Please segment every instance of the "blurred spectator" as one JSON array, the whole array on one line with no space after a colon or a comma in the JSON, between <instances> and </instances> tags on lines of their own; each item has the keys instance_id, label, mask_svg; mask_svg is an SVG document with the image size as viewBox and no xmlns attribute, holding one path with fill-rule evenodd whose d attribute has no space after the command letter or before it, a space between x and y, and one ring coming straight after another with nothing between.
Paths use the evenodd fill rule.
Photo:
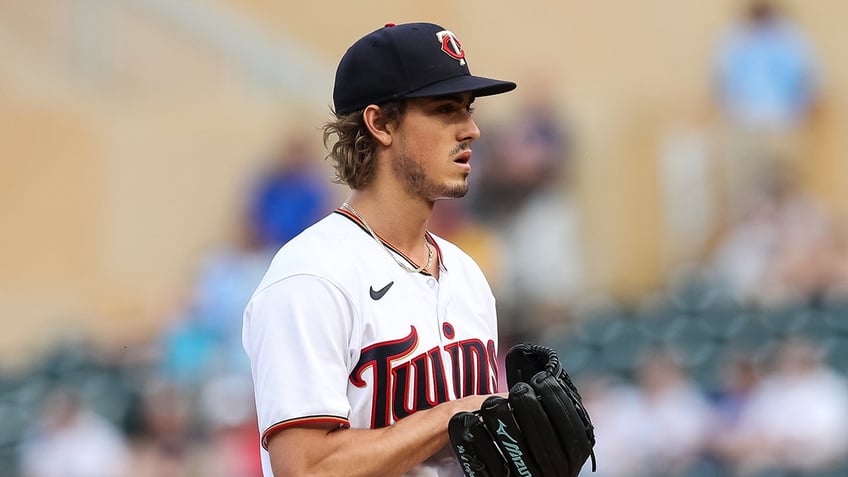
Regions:
<instances>
[{"instance_id":1,"label":"blurred spectator","mask_svg":"<svg viewBox=\"0 0 848 477\"><path fill-rule=\"evenodd\" d=\"M25 437L20 448L20 464L23 477L129 477L131 468L129 448L124 436L117 427L88 408L74 391L67 389L58 389L49 395L45 402L40 419L31 430L31 434Z\"/></svg>"},{"instance_id":2,"label":"blurred spectator","mask_svg":"<svg viewBox=\"0 0 848 477\"><path fill-rule=\"evenodd\" d=\"M713 410L698 384L692 380L675 356L678 350L664 349L650 351L638 369L639 403L641 424L638 451L645 453L642 457L642 476L649 477L674 476L681 475L701 464L701 459L706 448L713 419Z\"/></svg>"},{"instance_id":3,"label":"blurred spectator","mask_svg":"<svg viewBox=\"0 0 848 477\"><path fill-rule=\"evenodd\" d=\"M743 18L731 26L721 39L718 47L715 67L717 103L725 129L723 135L724 175L731 205L741 199L754 179L777 164L792 165L803 155L803 131L819 99L820 82L818 61L802 30L786 16L776 0L753 0L747 4Z\"/></svg>"},{"instance_id":4,"label":"blurred spectator","mask_svg":"<svg viewBox=\"0 0 848 477\"><path fill-rule=\"evenodd\" d=\"M322 163L306 142L301 139L291 139L280 147L268 170L262 172L249 197L249 215L258 233L260 243L265 247L277 249L327 213L330 197L327 179L323 176L319 167Z\"/></svg>"},{"instance_id":5,"label":"blurred spectator","mask_svg":"<svg viewBox=\"0 0 848 477\"><path fill-rule=\"evenodd\" d=\"M197 426L192 414L193 408L190 396L168 382L157 380L147 384L142 404L143 429L134 443L133 477L183 477L191 474L192 468L196 466L195 448L192 444L193 432Z\"/></svg>"},{"instance_id":6,"label":"blurred spectator","mask_svg":"<svg viewBox=\"0 0 848 477\"><path fill-rule=\"evenodd\" d=\"M719 382L715 392L713 404L716 413L709 444L708 456L716 467L716 473L723 475L732 475L732 463L727 460L727 445L725 437L739 433L743 415L751 404L751 399L761 380L762 371L758 360L752 356L744 356L734 352L721 357L722 361L719 366L718 373Z\"/></svg>"},{"instance_id":7,"label":"blurred spectator","mask_svg":"<svg viewBox=\"0 0 848 477\"><path fill-rule=\"evenodd\" d=\"M719 427L723 431L736 428L743 411L750 404L750 399L760 382L762 371L757 360L753 357L738 355L738 351L719 358L724 360L719 367L719 381L715 405Z\"/></svg>"},{"instance_id":8,"label":"blurred spectator","mask_svg":"<svg viewBox=\"0 0 848 477\"><path fill-rule=\"evenodd\" d=\"M818 95L817 61L811 47L802 31L783 14L776 0L755 0L748 3L744 17L727 32L720 44L718 54L717 74L719 101L724 113L738 127L756 129L794 127L805 120L813 107Z\"/></svg>"},{"instance_id":9,"label":"blurred spectator","mask_svg":"<svg viewBox=\"0 0 848 477\"><path fill-rule=\"evenodd\" d=\"M138 445L139 469L144 475L181 476L201 468L201 475L218 476L233 475L244 476L257 475L259 460L249 365L241 343L242 314L247 301L264 274L277 249L326 213L330 193L317 165L321 164L303 141L287 141L249 194L245 215L237 217L237 227L231 240L201 257L185 302L178 308L159 336L159 357L155 378L161 381L147 398L146 417L148 436ZM199 440L213 453L201 458L202 449L189 442ZM247 392L244 400L233 396L233 383ZM194 408L188 404L196 401L203 405Z\"/></svg>"},{"instance_id":10,"label":"blurred spectator","mask_svg":"<svg viewBox=\"0 0 848 477\"><path fill-rule=\"evenodd\" d=\"M536 328L566 320L576 301L587 285L587 269L583 254L580 218L576 206L566 192L555 187L537 191L501 230L507 252L501 258L506 273L497 297L510 307L503 318L514 324L518 331Z\"/></svg>"},{"instance_id":11,"label":"blurred spectator","mask_svg":"<svg viewBox=\"0 0 848 477\"><path fill-rule=\"evenodd\" d=\"M175 320L164 330L160 339L162 348L161 369L164 377L189 387L195 387L213 376L231 374L249 376L249 363L241 345L241 330L243 309L254 289L261 279L273 255L273 250L263 245L255 228L249 220L241 220L232 243L213 250L201 259L187 301L182 308L176 311Z\"/></svg>"},{"instance_id":12,"label":"blurred spectator","mask_svg":"<svg viewBox=\"0 0 848 477\"><path fill-rule=\"evenodd\" d=\"M177 477L192 475L253 477L260 475L256 431L249 363L241 344L242 312L250 296L264 274L275 250L261 239L258 229L249 216L238 217L238 226L231 241L202 257L185 303L175 312L173 321L162 330L158 344L160 353L144 403L144 433L136 447L136 476Z\"/></svg>"},{"instance_id":13,"label":"blurred spectator","mask_svg":"<svg viewBox=\"0 0 848 477\"><path fill-rule=\"evenodd\" d=\"M586 283L586 267L583 261L580 219L570 189L570 131L550 101L550 96L537 92L523 108L494 134L487 136L479 149L484 158L480 161L482 173L474 189L473 210L488 226L499 231L505 252L499 257L504 275L495 290L498 297L500 321L506 329L518 333L525 332L565 319L569 308Z\"/></svg>"},{"instance_id":14,"label":"blurred spectator","mask_svg":"<svg viewBox=\"0 0 848 477\"><path fill-rule=\"evenodd\" d=\"M604 477L640 477L644 475L642 470L649 467L648 456L640 447L646 422L644 418L637 389L631 384L601 373L596 373L581 379L576 383L584 400L584 404L591 417L597 438L595 449L598 470L593 474L590 463L584 466L581 476Z\"/></svg>"},{"instance_id":15,"label":"blurred spectator","mask_svg":"<svg viewBox=\"0 0 848 477\"><path fill-rule=\"evenodd\" d=\"M746 304L773 307L805 300L822 294L846 281L846 257L843 239L830 219L812 199L802 193L788 174L772 172L762 178L757 189L759 193L744 207L722 235L712 256L712 264L718 275L737 299Z\"/></svg>"},{"instance_id":16,"label":"blurred spectator","mask_svg":"<svg viewBox=\"0 0 848 477\"><path fill-rule=\"evenodd\" d=\"M252 384L249 376L230 376L213 379L205 385L200 399L203 420L208 428L208 440L202 461L204 470L200 473L205 477L262 477L262 469L260 457L260 446L257 431L256 412Z\"/></svg>"},{"instance_id":17,"label":"blurred spectator","mask_svg":"<svg viewBox=\"0 0 848 477\"><path fill-rule=\"evenodd\" d=\"M138 446L139 469L145 469L146 475L185 475L200 468L201 475L218 476L231 475L246 476L255 475L259 459L255 429L249 362L241 344L242 313L246 304L278 248L326 213L330 193L318 167L320 163L303 141L292 140L286 142L249 195L246 213L237 219L234 235L227 243L211 250L201 257L185 301L174 313L170 322L163 328L158 341L159 355L155 377L159 383L147 399L146 416L149 436ZM212 456L200 457L201 450L195 444L199 438L205 447L214 450ZM233 392L234 382L248 393L239 400ZM192 407L191 402L199 402L202 406Z\"/></svg>"},{"instance_id":18,"label":"blurred spectator","mask_svg":"<svg viewBox=\"0 0 848 477\"><path fill-rule=\"evenodd\" d=\"M736 476L754 475L769 469L781 469L799 472L813 472L825 470L843 462L848 454L848 382L844 376L827 367L814 343L799 339L789 340L779 351L774 368L755 388L747 404L742 407L737 426L726 430L718 439L717 447L734 467Z\"/></svg>"},{"instance_id":19,"label":"blurred spectator","mask_svg":"<svg viewBox=\"0 0 848 477\"><path fill-rule=\"evenodd\" d=\"M494 131L482 137L475 146L475 155L482 155L484 159L475 161L475 166L479 164L481 174L471 175L475 183L471 190L475 211L485 219L497 220L502 217L512 216L533 194L549 185L556 185L562 178L570 147L570 137L549 97L538 93L505 124L488 127Z\"/></svg>"},{"instance_id":20,"label":"blurred spectator","mask_svg":"<svg viewBox=\"0 0 848 477\"><path fill-rule=\"evenodd\" d=\"M167 381L155 379L146 385L142 405L142 428L133 441L133 477L262 477L260 451L252 389L249 376L229 376L208 379L199 393L191 394Z\"/></svg>"}]
</instances>

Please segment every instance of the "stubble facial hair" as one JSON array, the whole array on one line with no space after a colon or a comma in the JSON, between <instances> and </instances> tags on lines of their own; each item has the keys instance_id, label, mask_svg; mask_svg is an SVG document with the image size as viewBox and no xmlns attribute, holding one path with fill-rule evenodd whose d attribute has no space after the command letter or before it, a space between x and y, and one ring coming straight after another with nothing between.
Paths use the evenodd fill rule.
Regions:
<instances>
[{"instance_id":1,"label":"stubble facial hair","mask_svg":"<svg viewBox=\"0 0 848 477\"><path fill-rule=\"evenodd\" d=\"M468 190L467 180L460 183L445 184L434 181L427 173L425 167L403 146L391 167L397 178L403 182L407 192L413 195L433 200L465 197ZM451 156L468 149L469 145L462 143L451 152Z\"/></svg>"}]
</instances>

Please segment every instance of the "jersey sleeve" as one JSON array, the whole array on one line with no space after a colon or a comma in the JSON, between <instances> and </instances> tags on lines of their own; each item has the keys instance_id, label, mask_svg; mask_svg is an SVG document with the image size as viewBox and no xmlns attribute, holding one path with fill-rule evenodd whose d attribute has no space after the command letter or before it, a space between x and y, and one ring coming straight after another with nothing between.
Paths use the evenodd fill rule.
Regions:
<instances>
[{"instance_id":1,"label":"jersey sleeve","mask_svg":"<svg viewBox=\"0 0 848 477\"><path fill-rule=\"evenodd\" d=\"M349 338L355 323L355 311L350 301L338 287L326 279L311 275L295 275L276 282L256 293L245 309L243 329L243 344L251 363L259 427L262 432L262 445L267 448L267 441L272 434L288 427L306 423L332 423L342 426L349 426L350 405L346 393L351 359Z\"/></svg>"}]
</instances>

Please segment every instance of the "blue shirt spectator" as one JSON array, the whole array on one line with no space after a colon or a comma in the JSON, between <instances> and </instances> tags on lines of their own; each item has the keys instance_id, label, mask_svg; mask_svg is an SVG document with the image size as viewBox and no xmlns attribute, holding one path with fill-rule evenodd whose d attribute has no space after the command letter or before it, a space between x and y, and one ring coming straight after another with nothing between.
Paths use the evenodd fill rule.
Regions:
<instances>
[{"instance_id":1,"label":"blue shirt spectator","mask_svg":"<svg viewBox=\"0 0 848 477\"><path fill-rule=\"evenodd\" d=\"M252 193L249 213L263 244L274 249L278 248L326 214L329 194L326 184L327 179L320 174L316 165L317 161L306 145L296 140L287 144L280 157L269 172L260 179Z\"/></svg>"},{"instance_id":2,"label":"blue shirt spectator","mask_svg":"<svg viewBox=\"0 0 848 477\"><path fill-rule=\"evenodd\" d=\"M803 121L814 102L818 87L817 83L816 62L811 48L800 29L781 15L769 1L755 1L749 6L745 20L730 30L719 47L717 62L718 85L721 104L729 118L738 125L757 128L792 127Z\"/></svg>"}]
</instances>

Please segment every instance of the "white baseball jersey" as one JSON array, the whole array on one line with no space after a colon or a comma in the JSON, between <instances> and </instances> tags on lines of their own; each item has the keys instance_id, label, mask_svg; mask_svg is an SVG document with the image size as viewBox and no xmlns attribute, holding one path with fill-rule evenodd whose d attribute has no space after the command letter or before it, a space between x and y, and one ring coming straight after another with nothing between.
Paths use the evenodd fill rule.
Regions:
<instances>
[{"instance_id":1,"label":"white baseball jersey","mask_svg":"<svg viewBox=\"0 0 848 477\"><path fill-rule=\"evenodd\" d=\"M340 208L283 246L244 311L243 345L250 357L263 450L262 455L264 476L273 477L266 446L270 434L302 423L327 422L354 428L381 428L413 413L465 395L494 393L497 389L497 332L494 296L481 270L471 258L454 245L438 237L429 235L441 258L439 281L426 272L412 273L401 268L355 216ZM415 476L463 475L449 448L408 473Z\"/></svg>"}]
</instances>

